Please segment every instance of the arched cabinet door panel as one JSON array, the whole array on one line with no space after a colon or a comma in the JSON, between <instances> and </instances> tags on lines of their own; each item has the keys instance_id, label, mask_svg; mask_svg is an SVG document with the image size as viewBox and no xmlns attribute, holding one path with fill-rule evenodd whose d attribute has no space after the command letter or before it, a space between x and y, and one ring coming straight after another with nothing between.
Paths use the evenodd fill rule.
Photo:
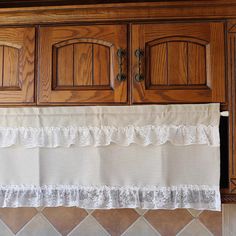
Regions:
<instances>
[{"instance_id":1,"label":"arched cabinet door panel","mask_svg":"<svg viewBox=\"0 0 236 236\"><path fill-rule=\"evenodd\" d=\"M47 27L41 27L39 32L40 36L39 65L39 81L38 102L41 104L59 104L63 105L84 104L92 104L127 103L127 25L90 25L88 26L69 26ZM117 53L121 48L121 54ZM119 77L120 74L124 77Z\"/></svg>"},{"instance_id":2,"label":"arched cabinet door panel","mask_svg":"<svg viewBox=\"0 0 236 236\"><path fill-rule=\"evenodd\" d=\"M221 22L211 22L193 23L137 24L132 25L132 63L133 103L183 103L206 102L225 102L225 59L224 24Z\"/></svg>"},{"instance_id":3,"label":"arched cabinet door panel","mask_svg":"<svg viewBox=\"0 0 236 236\"><path fill-rule=\"evenodd\" d=\"M35 29L28 27L24 28L0 28L0 105L25 105L34 103L34 68L35 46Z\"/></svg>"}]
</instances>

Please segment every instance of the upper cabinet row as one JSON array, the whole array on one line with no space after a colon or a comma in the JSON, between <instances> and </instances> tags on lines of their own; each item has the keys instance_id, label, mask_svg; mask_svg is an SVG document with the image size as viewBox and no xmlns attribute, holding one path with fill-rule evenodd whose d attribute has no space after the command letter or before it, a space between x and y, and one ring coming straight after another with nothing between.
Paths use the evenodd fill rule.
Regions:
<instances>
[{"instance_id":1,"label":"upper cabinet row","mask_svg":"<svg viewBox=\"0 0 236 236\"><path fill-rule=\"evenodd\" d=\"M225 102L225 61L224 22L185 22L183 23L142 24L132 24L129 32L127 24L106 25L58 26L40 26L36 37L36 31L34 27L16 28L0 28L0 104L35 104L50 105L97 104L156 103L174 103Z\"/></svg>"}]
</instances>

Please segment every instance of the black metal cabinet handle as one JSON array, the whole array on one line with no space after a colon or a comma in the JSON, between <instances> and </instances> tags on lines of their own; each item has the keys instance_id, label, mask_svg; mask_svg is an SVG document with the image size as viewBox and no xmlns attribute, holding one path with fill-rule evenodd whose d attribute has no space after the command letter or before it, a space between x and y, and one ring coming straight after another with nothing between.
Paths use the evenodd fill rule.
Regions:
<instances>
[{"instance_id":1,"label":"black metal cabinet handle","mask_svg":"<svg viewBox=\"0 0 236 236\"><path fill-rule=\"evenodd\" d=\"M142 59L144 56L144 51L141 49L136 49L135 54L135 55L137 59L138 70L135 76L135 80L138 82L140 82L144 80L144 75L142 73Z\"/></svg>"},{"instance_id":2,"label":"black metal cabinet handle","mask_svg":"<svg viewBox=\"0 0 236 236\"><path fill-rule=\"evenodd\" d=\"M126 55L126 51L125 50L120 48L120 49L117 50L118 61L119 71L118 75L117 75L116 79L121 82L125 80L126 80L126 76L123 72L123 60Z\"/></svg>"}]
</instances>

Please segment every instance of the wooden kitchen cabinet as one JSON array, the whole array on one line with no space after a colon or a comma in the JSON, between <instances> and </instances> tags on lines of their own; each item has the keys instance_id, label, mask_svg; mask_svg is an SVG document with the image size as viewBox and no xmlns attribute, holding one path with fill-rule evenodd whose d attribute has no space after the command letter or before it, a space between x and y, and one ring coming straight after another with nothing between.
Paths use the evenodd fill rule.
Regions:
<instances>
[{"instance_id":1,"label":"wooden kitchen cabinet","mask_svg":"<svg viewBox=\"0 0 236 236\"><path fill-rule=\"evenodd\" d=\"M127 52L127 28L126 24L116 25L96 25L41 27L39 31L40 38L39 43L39 87L38 100L39 104L60 104L64 105L77 104L105 104L126 103L129 95L132 99L130 103L190 103L213 102L225 102L225 61L224 22L187 22L177 23L147 24L133 24L130 29L131 36L131 56ZM130 65L131 77L127 77L127 56L131 57ZM132 91L127 89L127 79L131 79ZM119 49L123 50L119 58L118 54ZM116 78L120 74L125 77Z\"/></svg>"},{"instance_id":2,"label":"wooden kitchen cabinet","mask_svg":"<svg viewBox=\"0 0 236 236\"><path fill-rule=\"evenodd\" d=\"M120 25L97 25L41 27L39 31L40 38L39 43L39 86L38 100L39 104L59 104L63 105L78 104L98 104L123 103L127 102L127 38L127 27L124 23Z\"/></svg>"},{"instance_id":3,"label":"wooden kitchen cabinet","mask_svg":"<svg viewBox=\"0 0 236 236\"><path fill-rule=\"evenodd\" d=\"M42 1L30 0L26 3L16 0L19 6L25 5L25 7L15 7L7 1L0 10L0 106L31 105L43 106L66 105L115 105L193 103L219 102L223 110L229 110L229 118L225 123L229 144L222 139L225 146L229 153L224 152L224 165L228 172L224 174L225 183L222 198L224 202L236 202L236 100L236 2L232 0L180 1L165 1L125 3L103 4L71 5L64 6L59 3L72 2L63 0L43 1L48 3L53 2L52 6L42 6ZM33 6L37 1L38 5Z\"/></svg>"},{"instance_id":4,"label":"wooden kitchen cabinet","mask_svg":"<svg viewBox=\"0 0 236 236\"><path fill-rule=\"evenodd\" d=\"M134 24L132 27L132 66L133 92L132 97L132 103L185 103L218 102L225 102L225 56L224 27L224 23L220 22L190 22L176 23L149 24Z\"/></svg>"},{"instance_id":5,"label":"wooden kitchen cabinet","mask_svg":"<svg viewBox=\"0 0 236 236\"><path fill-rule=\"evenodd\" d=\"M34 95L34 69L35 47L35 29L32 27L18 28L14 27L10 28L0 28L0 105L13 104L13 105L24 104L22 105L32 104L35 102Z\"/></svg>"}]
</instances>

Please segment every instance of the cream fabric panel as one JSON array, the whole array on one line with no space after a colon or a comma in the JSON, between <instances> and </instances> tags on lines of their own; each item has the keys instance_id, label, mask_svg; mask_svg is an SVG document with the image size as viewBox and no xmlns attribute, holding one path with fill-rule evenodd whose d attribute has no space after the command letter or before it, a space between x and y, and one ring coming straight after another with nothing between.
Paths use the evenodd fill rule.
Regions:
<instances>
[{"instance_id":1,"label":"cream fabric panel","mask_svg":"<svg viewBox=\"0 0 236 236\"><path fill-rule=\"evenodd\" d=\"M121 106L92 106L70 107L37 107L19 108L0 108L0 127L9 127L13 128L20 127L30 127L34 128L45 127L68 127L72 126L97 127L106 126L125 127L129 125L138 126L153 125L193 125L204 124L213 126L218 125L220 112L219 109L219 104L201 104L187 105L184 104L180 105L153 105Z\"/></svg>"},{"instance_id":2,"label":"cream fabric panel","mask_svg":"<svg viewBox=\"0 0 236 236\"><path fill-rule=\"evenodd\" d=\"M128 146L133 143L144 146L151 145L161 145L169 141L173 144L178 145L206 144L212 146L219 146L219 134L218 127L220 114L219 109L219 104L206 104L202 105L160 105L156 106L152 105L148 106L92 107L70 107L38 108L0 108L0 147L7 147L15 145L20 145L27 148L40 147L69 147L74 145L79 146L106 146L112 143L123 146Z\"/></svg>"},{"instance_id":3,"label":"cream fabric panel","mask_svg":"<svg viewBox=\"0 0 236 236\"><path fill-rule=\"evenodd\" d=\"M210 147L202 145L182 146L175 146L168 143L161 146L149 146L145 148L138 145L132 145L128 147L122 147L115 145L111 145L107 147L92 148L85 147L65 149L66 148L48 149L40 149L40 156L41 184L67 184L96 185L123 186L129 185L142 186L150 185L163 186L170 186L183 184L202 185L213 185L217 186L219 183L219 164L220 160L218 147Z\"/></svg>"},{"instance_id":4,"label":"cream fabric panel","mask_svg":"<svg viewBox=\"0 0 236 236\"><path fill-rule=\"evenodd\" d=\"M219 121L220 117L219 104L200 104L196 105L161 105L109 107L72 107L38 108L0 108L0 207L36 206L76 206L86 208L100 208L104 209L117 208L132 208L139 207L147 209L162 209L189 208L215 210L220 210L219 175L220 171L219 134Z\"/></svg>"},{"instance_id":5,"label":"cream fabric panel","mask_svg":"<svg viewBox=\"0 0 236 236\"><path fill-rule=\"evenodd\" d=\"M144 148L141 146L133 144L128 147L122 147L113 144L107 147L84 147L62 148L39 148L27 149L19 147L0 149L0 184L14 184L52 185L56 184L69 185L101 186L105 185L112 186L124 186L128 185L141 186L151 185L160 186L197 185L208 185L215 186L219 185L220 162L219 147L210 147L206 145L175 146L168 143L160 146L149 146Z\"/></svg>"},{"instance_id":6,"label":"cream fabric panel","mask_svg":"<svg viewBox=\"0 0 236 236\"><path fill-rule=\"evenodd\" d=\"M40 168L39 149L26 149L22 147L12 147L8 148L0 148L0 185L19 185L23 184L28 185L39 185L40 181Z\"/></svg>"}]
</instances>

